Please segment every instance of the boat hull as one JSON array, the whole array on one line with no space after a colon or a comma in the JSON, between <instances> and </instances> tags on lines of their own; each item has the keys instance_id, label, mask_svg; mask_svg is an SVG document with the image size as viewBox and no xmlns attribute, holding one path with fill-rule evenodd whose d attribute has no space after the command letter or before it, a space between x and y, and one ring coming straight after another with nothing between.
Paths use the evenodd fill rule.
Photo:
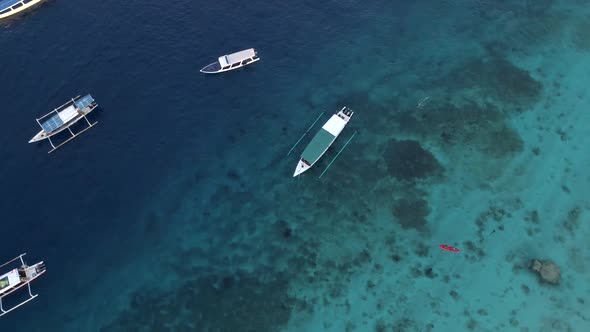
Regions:
<instances>
[{"instance_id":1,"label":"boat hull","mask_svg":"<svg viewBox=\"0 0 590 332\"><path fill-rule=\"evenodd\" d=\"M295 177L306 171L312 167L327 151L336 139L337 137L336 135L326 146L325 148L317 158L315 158L313 162L309 163L309 164L305 162L303 158L301 159L300 160L293 175L293 177Z\"/></svg>"},{"instance_id":2,"label":"boat hull","mask_svg":"<svg viewBox=\"0 0 590 332\"><path fill-rule=\"evenodd\" d=\"M78 115L66 123L65 123L60 127L48 133L43 130L37 133L34 137L30 139L28 143L32 143L47 139L63 131L76 123L82 119L96 108L99 104L94 103L81 110L78 110ZM59 107L58 109L62 109L66 106L69 105L79 98L78 96L67 103Z\"/></svg>"},{"instance_id":3,"label":"boat hull","mask_svg":"<svg viewBox=\"0 0 590 332\"><path fill-rule=\"evenodd\" d=\"M82 114L72 120L68 122L61 127L49 133L45 133L45 132L46 131L42 130L33 137L28 143L32 143L40 141L51 137L61 132L76 123L83 118ZM88 112L84 114L88 114L91 110Z\"/></svg>"},{"instance_id":4,"label":"boat hull","mask_svg":"<svg viewBox=\"0 0 590 332\"><path fill-rule=\"evenodd\" d=\"M201 73L210 74L216 74L234 70L237 69L247 66L260 60L260 58L257 58L245 64L239 64L239 65L232 68L222 69L218 62L213 63L206 66L202 69L200 71ZM215 69L218 68L220 69Z\"/></svg>"},{"instance_id":5,"label":"boat hull","mask_svg":"<svg viewBox=\"0 0 590 332\"><path fill-rule=\"evenodd\" d=\"M33 0L26 3L24 2L27 0L22 0L24 1L19 1L15 3L9 7L0 9L0 20L6 18L14 16L34 7L41 4L41 3L45 1L46 0ZM22 4L17 8L6 11L7 9L12 8L16 6L18 6L18 4Z\"/></svg>"},{"instance_id":6,"label":"boat hull","mask_svg":"<svg viewBox=\"0 0 590 332\"><path fill-rule=\"evenodd\" d=\"M295 177L308 170L313 165L310 165L306 163L301 159L300 159L298 164L293 175L293 177Z\"/></svg>"}]
</instances>

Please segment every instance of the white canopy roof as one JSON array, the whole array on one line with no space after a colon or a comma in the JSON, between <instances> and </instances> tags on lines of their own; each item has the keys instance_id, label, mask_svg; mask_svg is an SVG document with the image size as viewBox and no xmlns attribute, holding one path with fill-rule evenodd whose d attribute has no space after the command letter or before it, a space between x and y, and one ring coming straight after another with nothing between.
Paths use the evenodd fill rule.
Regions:
<instances>
[{"instance_id":1,"label":"white canopy roof","mask_svg":"<svg viewBox=\"0 0 590 332\"><path fill-rule=\"evenodd\" d=\"M72 105L59 112L59 116L63 123L66 123L77 115L77 111L74 105Z\"/></svg>"},{"instance_id":2,"label":"white canopy roof","mask_svg":"<svg viewBox=\"0 0 590 332\"><path fill-rule=\"evenodd\" d=\"M218 60L221 66L221 67L225 67L225 66L229 65L228 60L226 55L219 57Z\"/></svg>"},{"instance_id":3,"label":"white canopy roof","mask_svg":"<svg viewBox=\"0 0 590 332\"><path fill-rule=\"evenodd\" d=\"M345 126L347 122L335 114L324 124L322 128L327 131L331 134L335 136L338 136Z\"/></svg>"},{"instance_id":4,"label":"white canopy roof","mask_svg":"<svg viewBox=\"0 0 590 332\"><path fill-rule=\"evenodd\" d=\"M222 56L218 59L221 66L222 67L243 61L243 60L254 57L256 54L254 48L250 48L250 49L245 50L234 53L227 55Z\"/></svg>"}]
</instances>

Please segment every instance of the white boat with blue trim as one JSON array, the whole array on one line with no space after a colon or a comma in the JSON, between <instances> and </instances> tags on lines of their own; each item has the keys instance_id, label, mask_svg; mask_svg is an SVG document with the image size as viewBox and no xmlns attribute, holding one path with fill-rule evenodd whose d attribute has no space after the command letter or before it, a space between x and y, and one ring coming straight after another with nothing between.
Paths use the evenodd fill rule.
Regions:
<instances>
[{"instance_id":1,"label":"white boat with blue trim","mask_svg":"<svg viewBox=\"0 0 590 332\"><path fill-rule=\"evenodd\" d=\"M37 278L46 272L46 269L43 261L37 263L29 266L25 262L23 258L26 254L26 252L9 261L1 265L0 268L4 268L12 265L11 270L0 275L0 316L2 316L21 306L37 297L38 294L32 294L30 283ZM28 286L28 299L25 300L9 308L4 308L2 300L5 297L11 294L24 286ZM20 267L15 265L20 261Z\"/></svg>"},{"instance_id":2,"label":"white boat with blue trim","mask_svg":"<svg viewBox=\"0 0 590 332\"><path fill-rule=\"evenodd\" d=\"M45 0L0 0L0 19L6 18L22 12L43 2Z\"/></svg>"},{"instance_id":3,"label":"white boat with blue trim","mask_svg":"<svg viewBox=\"0 0 590 332\"><path fill-rule=\"evenodd\" d=\"M217 62L212 63L206 66L199 71L202 73L211 74L220 73L240 68L258 61L260 60L254 48L247 49L227 55L224 55L219 57Z\"/></svg>"},{"instance_id":4,"label":"white boat with blue trim","mask_svg":"<svg viewBox=\"0 0 590 332\"><path fill-rule=\"evenodd\" d=\"M49 154L76 137L93 126L98 122L91 123L85 116L92 112L98 105L90 94L82 96L78 96L50 112L40 118L36 119L42 130L33 137L28 143L32 143L48 139L53 149L48 152ZM67 129L72 136L61 144L55 146L51 140L51 137ZM81 119L85 119L88 125L85 129L76 134L72 131L69 127L76 123Z\"/></svg>"}]
</instances>

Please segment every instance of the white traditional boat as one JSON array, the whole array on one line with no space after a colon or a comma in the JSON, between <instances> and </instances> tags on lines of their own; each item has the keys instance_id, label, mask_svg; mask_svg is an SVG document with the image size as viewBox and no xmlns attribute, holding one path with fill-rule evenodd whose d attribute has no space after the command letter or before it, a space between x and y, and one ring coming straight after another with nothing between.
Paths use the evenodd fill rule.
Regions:
<instances>
[{"instance_id":1,"label":"white traditional boat","mask_svg":"<svg viewBox=\"0 0 590 332\"><path fill-rule=\"evenodd\" d=\"M260 60L254 48L249 48L251 49L244 50L234 53L228 55L220 56L218 59L218 61L210 64L201 69L200 72L208 74L220 73L240 68L242 67Z\"/></svg>"},{"instance_id":2,"label":"white traditional boat","mask_svg":"<svg viewBox=\"0 0 590 332\"><path fill-rule=\"evenodd\" d=\"M62 146L96 124L97 122L92 123L85 117L95 109L98 105L90 94L82 97L78 96L50 112L40 118L36 119L42 130L33 137L29 142L30 143L48 139L53 148L47 153L50 153ZM60 144L55 146L51 140L51 137L66 129L69 131L72 136L68 139ZM69 127L82 119L83 117L89 125L84 129L75 135Z\"/></svg>"},{"instance_id":3,"label":"white traditional boat","mask_svg":"<svg viewBox=\"0 0 590 332\"><path fill-rule=\"evenodd\" d=\"M27 254L25 253L1 265L0 268L3 268L12 264L20 260L21 265L12 269L4 274L0 275L0 317L32 300L38 296L38 294L33 295L31 291L30 283L47 271L42 261L30 266L24 262L23 257ZM25 285L28 286L28 299L6 310L3 306L2 299Z\"/></svg>"},{"instance_id":4,"label":"white traditional boat","mask_svg":"<svg viewBox=\"0 0 590 332\"><path fill-rule=\"evenodd\" d=\"M320 159L337 138L349 121L354 112L345 106L328 120L316 134L304 150L292 177L296 177L310 168Z\"/></svg>"},{"instance_id":5,"label":"white traditional boat","mask_svg":"<svg viewBox=\"0 0 590 332\"><path fill-rule=\"evenodd\" d=\"M0 0L0 19L6 18L22 12L35 6L39 4L45 0Z\"/></svg>"}]
</instances>

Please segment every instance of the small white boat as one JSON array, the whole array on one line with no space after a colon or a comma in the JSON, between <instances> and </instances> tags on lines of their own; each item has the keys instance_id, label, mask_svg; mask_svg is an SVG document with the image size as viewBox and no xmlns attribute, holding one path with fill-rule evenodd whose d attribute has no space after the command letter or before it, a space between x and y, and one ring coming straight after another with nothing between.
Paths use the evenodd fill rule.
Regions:
<instances>
[{"instance_id":1,"label":"small white boat","mask_svg":"<svg viewBox=\"0 0 590 332\"><path fill-rule=\"evenodd\" d=\"M95 109L98 105L90 94L82 97L78 96L50 112L40 118L36 119L42 130L33 137L29 142L30 143L48 139L53 149L47 153L50 153L65 144L96 124L98 122L90 123L86 116ZM55 146L51 140L51 137L66 129L69 131L72 136L61 144ZM69 127L83 118L87 121L88 126L75 135Z\"/></svg>"},{"instance_id":2,"label":"small white boat","mask_svg":"<svg viewBox=\"0 0 590 332\"><path fill-rule=\"evenodd\" d=\"M217 62L212 63L206 66L200 70L201 73L212 74L224 72L240 68L244 66L248 65L260 60L254 48L249 49L230 54L219 57Z\"/></svg>"},{"instance_id":3,"label":"small white boat","mask_svg":"<svg viewBox=\"0 0 590 332\"><path fill-rule=\"evenodd\" d=\"M0 0L0 19L6 18L22 12L43 2L45 0Z\"/></svg>"},{"instance_id":4,"label":"small white boat","mask_svg":"<svg viewBox=\"0 0 590 332\"><path fill-rule=\"evenodd\" d=\"M354 112L345 106L328 120L316 134L307 146L303 152L293 175L294 178L310 168L320 159L337 138L349 121Z\"/></svg>"},{"instance_id":5,"label":"small white boat","mask_svg":"<svg viewBox=\"0 0 590 332\"><path fill-rule=\"evenodd\" d=\"M23 257L27 253L25 253L1 265L0 264L0 269L19 261L22 264L18 267L14 266L11 270L1 275L0 276L0 317L32 300L38 296L38 294L33 295L31 291L30 283L47 271L42 261L30 266L24 262ZM8 309L3 308L2 299L25 285L28 286L28 299Z\"/></svg>"}]
</instances>

